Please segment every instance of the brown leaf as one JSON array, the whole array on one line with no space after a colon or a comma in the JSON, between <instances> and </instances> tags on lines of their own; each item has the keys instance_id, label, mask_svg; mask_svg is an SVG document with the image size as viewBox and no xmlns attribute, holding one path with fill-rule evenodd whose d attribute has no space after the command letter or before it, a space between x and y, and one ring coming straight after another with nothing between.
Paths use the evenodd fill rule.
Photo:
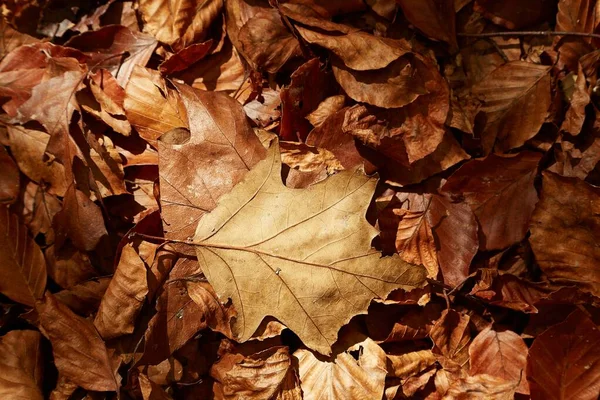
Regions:
<instances>
[{"instance_id":1,"label":"brown leaf","mask_svg":"<svg viewBox=\"0 0 600 400\"><path fill-rule=\"evenodd\" d=\"M447 391L442 400L485 400L489 399L500 400L513 400L515 397L515 387L513 382L508 382L499 377L483 374L473 376L469 376L453 381Z\"/></svg>"},{"instance_id":2,"label":"brown leaf","mask_svg":"<svg viewBox=\"0 0 600 400\"><path fill-rule=\"evenodd\" d=\"M529 394L529 389L526 378L526 370L528 347L520 336L510 330L504 331L497 331L489 327L479 333L472 342L469 348L470 370L469 372L471 376L475 376L479 374L485 374L502 379L516 387L517 392L525 394Z\"/></svg>"},{"instance_id":3,"label":"brown leaf","mask_svg":"<svg viewBox=\"0 0 600 400\"><path fill-rule=\"evenodd\" d=\"M595 260L600 259L600 251L596 244L597 238L600 233L600 224L598 218L600 203L600 189L577 179L561 177L544 171L541 199L536 207L531 219L531 233L530 242L537 261L540 267L552 281L568 284L576 283L580 289L596 296L600 296L600 285L597 278L598 274L598 264Z\"/></svg>"},{"instance_id":4,"label":"brown leaf","mask_svg":"<svg viewBox=\"0 0 600 400\"><path fill-rule=\"evenodd\" d=\"M453 49L457 48L455 22L455 14L454 1L450 0L428 0L416 2L408 0L397 0L407 20L426 35L431 38L449 43Z\"/></svg>"},{"instance_id":5,"label":"brown leaf","mask_svg":"<svg viewBox=\"0 0 600 400\"><path fill-rule=\"evenodd\" d=\"M485 113L486 121L481 133L483 149L487 154L494 146L499 151L506 151L521 146L529 139L537 134L546 118L551 100L549 67L529 63L521 61L513 61L500 66L472 88L472 93L484 103L480 110Z\"/></svg>"},{"instance_id":6,"label":"brown leaf","mask_svg":"<svg viewBox=\"0 0 600 400\"><path fill-rule=\"evenodd\" d=\"M469 360L469 347L471 340L469 323L470 319L468 315L462 314L454 310L451 309L443 311L440 318L431 329L430 336L434 344L433 351L444 368L450 371L456 371L467 367Z\"/></svg>"},{"instance_id":7,"label":"brown leaf","mask_svg":"<svg viewBox=\"0 0 600 400\"><path fill-rule=\"evenodd\" d=\"M587 33L595 33L599 20L598 12L596 3L588 0L562 0L558 2L558 11L556 14L556 31L563 31ZM579 37L555 37L553 43L559 54L559 65L566 65L572 71L576 71L579 58L595 49L591 43L591 38Z\"/></svg>"},{"instance_id":8,"label":"brown leaf","mask_svg":"<svg viewBox=\"0 0 600 400\"><path fill-rule=\"evenodd\" d=\"M234 185L242 180L248 170L264 157L265 150L249 125L240 104L224 94L197 90L182 84L176 84L189 119L190 132L189 141L182 143L169 143L159 142L159 166L161 189L162 218L165 222L165 230L168 238L185 239L193 236L198 221L204 213L215 208L219 197L228 192Z\"/></svg>"},{"instance_id":9,"label":"brown leaf","mask_svg":"<svg viewBox=\"0 0 600 400\"><path fill-rule=\"evenodd\" d=\"M109 25L98 30L83 33L70 39L65 45L79 50L90 57L88 65L92 71L102 68L111 72L121 86L125 87L136 65L145 66L154 51L157 43L154 38L146 34L133 31L126 27L118 25Z\"/></svg>"},{"instance_id":10,"label":"brown leaf","mask_svg":"<svg viewBox=\"0 0 600 400\"><path fill-rule=\"evenodd\" d=\"M225 91L236 91L241 87L246 77L246 72L241 57L238 52L232 45L229 40L226 40L221 51L206 57L176 76L195 88L204 90Z\"/></svg>"},{"instance_id":11,"label":"brown leaf","mask_svg":"<svg viewBox=\"0 0 600 400\"><path fill-rule=\"evenodd\" d=\"M389 362L390 369L388 375L398 378L405 379L415 375L423 371L435 363L437 357L428 349L420 349L409 346L407 346L408 348L401 347L396 349L392 348L387 355Z\"/></svg>"},{"instance_id":12,"label":"brown leaf","mask_svg":"<svg viewBox=\"0 0 600 400\"><path fill-rule=\"evenodd\" d=\"M490 155L484 159L473 160L465 164L454 173L443 186L442 190L453 195L464 197L466 203L470 205L478 220L481 228L480 245L482 249L502 249L522 240L528 229L528 223L537 201L537 195L533 182L541 156L539 153L523 152L511 157L506 156Z\"/></svg>"},{"instance_id":13,"label":"brown leaf","mask_svg":"<svg viewBox=\"0 0 600 400\"><path fill-rule=\"evenodd\" d=\"M25 33L20 32L12 27L5 18L0 18L0 59L4 58L5 56L13 50L21 46L32 44L39 41L39 40Z\"/></svg>"},{"instance_id":14,"label":"brown leaf","mask_svg":"<svg viewBox=\"0 0 600 400\"><path fill-rule=\"evenodd\" d=\"M60 286L64 288L70 288L77 284L98 276L98 271L92 265L89 256L85 253L75 248L70 242L66 242L58 249L54 244L45 249L45 256L47 263L48 275Z\"/></svg>"},{"instance_id":15,"label":"brown leaf","mask_svg":"<svg viewBox=\"0 0 600 400\"><path fill-rule=\"evenodd\" d=\"M103 297L112 279L108 277L104 277L102 278L88 280L56 293L54 295L60 302L68 306L71 310L79 315L88 316L97 311Z\"/></svg>"},{"instance_id":16,"label":"brown leaf","mask_svg":"<svg viewBox=\"0 0 600 400\"><path fill-rule=\"evenodd\" d=\"M334 95L336 96L331 96L325 99L320 103L316 109L306 116L306 119L316 128L320 126L327 118L344 108L345 103L346 99L344 95Z\"/></svg>"},{"instance_id":17,"label":"brown leaf","mask_svg":"<svg viewBox=\"0 0 600 400\"><path fill-rule=\"evenodd\" d=\"M579 71L575 78L576 80L574 84L573 93L570 100L570 106L566 113L565 118L561 126L561 130L566 132L574 136L578 135L581 131L585 120L586 115L585 108L590 102L590 98L583 69L579 65Z\"/></svg>"},{"instance_id":18,"label":"brown leaf","mask_svg":"<svg viewBox=\"0 0 600 400\"><path fill-rule=\"evenodd\" d=\"M357 30L349 30L345 25L340 25L340 31L324 33L316 29L310 29L300 26L295 27L303 38L309 43L318 45L327 49L339 57L348 68L357 71L375 70L384 68L397 59L407 53L411 51L409 43L401 39L400 40L374 36L365 32Z\"/></svg>"},{"instance_id":19,"label":"brown leaf","mask_svg":"<svg viewBox=\"0 0 600 400\"><path fill-rule=\"evenodd\" d=\"M191 65L205 57L211 50L213 43L211 38L207 41L202 43L196 43L189 46L176 53L159 65L159 69L162 74L170 74L187 69Z\"/></svg>"},{"instance_id":20,"label":"brown leaf","mask_svg":"<svg viewBox=\"0 0 600 400\"><path fill-rule=\"evenodd\" d=\"M192 0L142 0L139 4L139 11L144 24L144 31L154 36L158 41L172 46L179 51L190 45L202 41L206 38L210 25L220 16L223 5L223 0L210 0L206 1Z\"/></svg>"},{"instance_id":21,"label":"brown leaf","mask_svg":"<svg viewBox=\"0 0 600 400\"><path fill-rule=\"evenodd\" d=\"M0 351L3 356L0 361L0 397L7 399L17 399L40 400L44 398L42 392L43 370L43 355L40 348L41 344L41 336L38 331L24 330L14 330L9 332L0 338Z\"/></svg>"},{"instance_id":22,"label":"brown leaf","mask_svg":"<svg viewBox=\"0 0 600 400\"><path fill-rule=\"evenodd\" d=\"M286 181L286 186L294 188L303 188L323 180L328 176L344 169L342 165L333 154L329 150L313 147L302 143L288 142L280 142L282 163L286 164L290 169Z\"/></svg>"},{"instance_id":23,"label":"brown leaf","mask_svg":"<svg viewBox=\"0 0 600 400\"><path fill-rule=\"evenodd\" d=\"M101 209L87 196L73 185L67 189L63 202L63 207L61 211L55 215L54 222L56 229L56 236L59 247L68 236L71 241L79 250L90 251L95 249L102 237L108 234L104 224L104 220Z\"/></svg>"},{"instance_id":24,"label":"brown leaf","mask_svg":"<svg viewBox=\"0 0 600 400\"><path fill-rule=\"evenodd\" d=\"M5 206L1 206L0 211L0 256L0 269L3 277L0 281L0 292L15 301L30 306L34 306L36 299L41 298L44 293L46 285L46 263L42 252L36 242L29 236L27 228L19 221L18 217Z\"/></svg>"},{"instance_id":25,"label":"brown leaf","mask_svg":"<svg viewBox=\"0 0 600 400\"><path fill-rule=\"evenodd\" d=\"M600 340L600 333L597 326L580 310L575 310L565 321L553 326L538 336L534 341L529 352L527 370L527 377L529 381L532 400L538 400L570 399L587 400L597 399L600 394L600 349L597 345Z\"/></svg>"},{"instance_id":26,"label":"brown leaf","mask_svg":"<svg viewBox=\"0 0 600 400\"><path fill-rule=\"evenodd\" d=\"M350 112L348 108L343 108L330 116L318 127L311 131L306 139L306 144L330 151L339 161L345 169L351 169L362 164L363 159L357 149L354 138L344 130L348 117L347 113Z\"/></svg>"},{"instance_id":27,"label":"brown leaf","mask_svg":"<svg viewBox=\"0 0 600 400\"><path fill-rule=\"evenodd\" d=\"M46 192L44 188L32 182L26 186L23 198L23 222L27 225L33 236L40 234L45 235L46 243L54 243L54 231L52 225L53 217L61 210L62 205L58 198Z\"/></svg>"},{"instance_id":28,"label":"brown leaf","mask_svg":"<svg viewBox=\"0 0 600 400\"><path fill-rule=\"evenodd\" d=\"M281 108L281 100L279 91L273 90L269 88L263 88L260 96L253 100L244 104L244 111L248 117L259 127L264 128L278 124L281 114L280 110Z\"/></svg>"},{"instance_id":29,"label":"brown leaf","mask_svg":"<svg viewBox=\"0 0 600 400\"><path fill-rule=\"evenodd\" d=\"M231 298L238 314L232 330L238 341L244 341L250 338L265 316L272 315L298 335L304 344L324 354L328 354L340 328L353 316L365 312L370 301L375 297L385 298L394 288L410 289L422 286L424 278L424 269L403 262L396 257L381 258L380 253L371 249L371 240L377 233L363 217L375 186L375 179L366 177L359 171L343 171L306 189L299 190L286 188L281 181L281 165L278 144L273 143L266 158L262 161L229 193L221 197L218 207L200 220L194 240L201 268L221 298ZM273 307L273 300L262 293L277 294L277 307ZM352 302L343 301L348 296L352 296Z\"/></svg>"},{"instance_id":30,"label":"brown leaf","mask_svg":"<svg viewBox=\"0 0 600 400\"><path fill-rule=\"evenodd\" d=\"M298 400L302 399L297 376L292 365L288 347L273 347L267 350L245 357L241 354L235 353L227 353L216 363L212 367L210 372L215 381L213 388L216 399L251 399Z\"/></svg>"},{"instance_id":31,"label":"brown leaf","mask_svg":"<svg viewBox=\"0 0 600 400\"><path fill-rule=\"evenodd\" d=\"M3 172L0 178L0 204L11 204L16 201L19 193L20 185L20 175L17 165L4 146L0 146L0 168Z\"/></svg>"},{"instance_id":32,"label":"brown leaf","mask_svg":"<svg viewBox=\"0 0 600 400\"><path fill-rule=\"evenodd\" d=\"M25 128L17 125L14 126L10 125L7 128L9 136L11 152L15 159L19 167L20 171L32 180L38 183L44 183L48 192L60 196L64 196L68 186L65 176L65 166L56 160L44 161L44 154L50 140L50 135L44 132L37 130Z\"/></svg>"},{"instance_id":33,"label":"brown leaf","mask_svg":"<svg viewBox=\"0 0 600 400\"><path fill-rule=\"evenodd\" d=\"M145 348L142 363L157 364L165 359L191 339L201 330L209 327L218 330L229 335L229 321L230 315L225 311L223 306L210 290L206 287L181 280L178 280L164 284L164 290L157 300L157 312L150 322L145 335ZM190 296L190 291L194 298Z\"/></svg>"},{"instance_id":34,"label":"brown leaf","mask_svg":"<svg viewBox=\"0 0 600 400\"><path fill-rule=\"evenodd\" d=\"M353 348L362 350L357 361L348 351L337 355L335 359L330 361L322 361L308 350L300 349L294 353L294 357L298 359L300 381L304 399L309 400L321 399L330 400L343 398L348 399L382 399L386 372L386 357L384 351L369 338L358 344Z\"/></svg>"},{"instance_id":35,"label":"brown leaf","mask_svg":"<svg viewBox=\"0 0 600 400\"><path fill-rule=\"evenodd\" d=\"M129 121L138 131L141 137L155 146L156 140L163 134L173 129L180 128L189 128L186 110L177 92L168 89L165 83L157 72L152 70L138 67L134 68L125 90L124 108Z\"/></svg>"},{"instance_id":36,"label":"brown leaf","mask_svg":"<svg viewBox=\"0 0 600 400\"><path fill-rule=\"evenodd\" d=\"M142 394L143 400L172 400L172 397L163 390L162 387L151 380L144 374L141 372L138 376L139 387Z\"/></svg>"},{"instance_id":37,"label":"brown leaf","mask_svg":"<svg viewBox=\"0 0 600 400\"><path fill-rule=\"evenodd\" d=\"M332 56L332 67L334 75L337 81L347 94L354 100L385 108L396 108L404 106L412 102L419 96L427 93L423 82L414 66L410 56L401 57L384 68L379 70L359 71L354 71L345 66L339 58Z\"/></svg>"},{"instance_id":38,"label":"brown leaf","mask_svg":"<svg viewBox=\"0 0 600 400\"><path fill-rule=\"evenodd\" d=\"M76 315L65 305L61 303L52 295L47 293L44 300L36 304L36 308L39 314L42 333L51 341L54 358L54 362L60 374L85 389L97 391L116 391L119 385L113 364L104 343L91 322Z\"/></svg>"},{"instance_id":39,"label":"brown leaf","mask_svg":"<svg viewBox=\"0 0 600 400\"><path fill-rule=\"evenodd\" d=\"M241 47L235 46L255 70L264 70L271 73L276 73L291 57L301 56L300 46L298 41L286 27L276 9L269 8L258 11L242 25L236 37Z\"/></svg>"},{"instance_id":40,"label":"brown leaf","mask_svg":"<svg viewBox=\"0 0 600 400\"><path fill-rule=\"evenodd\" d=\"M317 107L324 96L324 87L326 83L327 75L321 70L321 66L318 58L314 58L301 65L298 69L292 73L290 85L282 89L280 93L282 104L282 111L280 131L280 136L283 140L294 141L304 141L310 131L310 125L305 117Z\"/></svg>"},{"instance_id":41,"label":"brown leaf","mask_svg":"<svg viewBox=\"0 0 600 400\"><path fill-rule=\"evenodd\" d=\"M95 326L102 337L106 340L133 332L137 315L144 303L148 289L146 277L147 271L144 263L130 243L123 247L119 263L108 287L103 297L94 321Z\"/></svg>"}]
</instances>

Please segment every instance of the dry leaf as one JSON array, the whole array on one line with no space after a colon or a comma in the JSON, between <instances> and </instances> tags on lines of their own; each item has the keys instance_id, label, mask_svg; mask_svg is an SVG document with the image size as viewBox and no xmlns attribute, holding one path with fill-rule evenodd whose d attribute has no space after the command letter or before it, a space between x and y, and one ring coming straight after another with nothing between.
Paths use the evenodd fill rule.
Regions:
<instances>
[{"instance_id":1,"label":"dry leaf","mask_svg":"<svg viewBox=\"0 0 600 400\"><path fill-rule=\"evenodd\" d=\"M450 0L428 0L416 2L408 0L397 0L406 18L412 24L430 38L443 41L449 43L452 49L457 48L455 22L455 14L454 1Z\"/></svg>"},{"instance_id":2,"label":"dry leaf","mask_svg":"<svg viewBox=\"0 0 600 400\"><path fill-rule=\"evenodd\" d=\"M337 355L335 359L330 361L323 361L318 358L309 350L299 349L294 353L294 357L298 360L300 381L304 400L323 399L377 399L382 398L386 373L386 360L385 353L373 340L368 339L354 347L362 350L357 361L348 351Z\"/></svg>"},{"instance_id":3,"label":"dry leaf","mask_svg":"<svg viewBox=\"0 0 600 400\"><path fill-rule=\"evenodd\" d=\"M520 336L514 332L510 331L497 331L489 327L479 333L475 338L469 347L470 371L470 375L475 376L479 374L485 374L502 379L516 387L517 392L525 394L529 394L529 389L526 378L526 370L528 347Z\"/></svg>"},{"instance_id":4,"label":"dry leaf","mask_svg":"<svg viewBox=\"0 0 600 400\"><path fill-rule=\"evenodd\" d=\"M43 371L43 355L41 349L41 336L39 332L28 330L13 330L0 337L0 351L2 355L0 362L0 369L1 373L0 382L0 396L6 399L41 400L45 398L42 393Z\"/></svg>"},{"instance_id":5,"label":"dry leaf","mask_svg":"<svg viewBox=\"0 0 600 400\"><path fill-rule=\"evenodd\" d=\"M133 332L137 315L144 303L148 290L148 286L146 278L147 271L144 263L130 243L122 249L119 263L99 306L94 323L100 335L106 340Z\"/></svg>"},{"instance_id":6,"label":"dry leaf","mask_svg":"<svg viewBox=\"0 0 600 400\"><path fill-rule=\"evenodd\" d=\"M42 252L37 244L29 235L26 226L20 222L18 217L5 206L0 207L0 269L2 276L0 283L0 292L14 301L30 306L34 306L36 299L43 297L46 285L46 263Z\"/></svg>"},{"instance_id":7,"label":"dry leaf","mask_svg":"<svg viewBox=\"0 0 600 400\"><path fill-rule=\"evenodd\" d=\"M600 258L600 251L596 245L596 239L600 233L600 224L598 218L600 203L600 189L573 178L565 178L546 172L543 175L543 182L540 201L536 207L531 220L531 233L530 242L537 261L540 267L552 281L570 284L576 283L581 290L596 295L600 295L600 286L596 278L598 265L595 260Z\"/></svg>"},{"instance_id":8,"label":"dry leaf","mask_svg":"<svg viewBox=\"0 0 600 400\"><path fill-rule=\"evenodd\" d=\"M570 399L587 400L597 399L600 394L600 352L597 344L600 340L600 333L597 326L581 310L576 310L564 321L551 327L536 338L529 352L527 368L532 400L539 400Z\"/></svg>"},{"instance_id":9,"label":"dry leaf","mask_svg":"<svg viewBox=\"0 0 600 400\"><path fill-rule=\"evenodd\" d=\"M55 365L60 374L85 389L97 391L117 391L119 384L115 368L112 363L104 343L91 322L76 315L65 305L61 303L52 295L47 293L44 300L35 304L40 317L40 325L42 332L51 342Z\"/></svg>"},{"instance_id":10,"label":"dry leaf","mask_svg":"<svg viewBox=\"0 0 600 400\"><path fill-rule=\"evenodd\" d=\"M297 376L292 365L292 361L287 347L274 347L246 357L240 354L228 353L211 367L211 376L215 379L214 390L216 399L250 399L297 400L302 399Z\"/></svg>"},{"instance_id":11,"label":"dry leaf","mask_svg":"<svg viewBox=\"0 0 600 400\"><path fill-rule=\"evenodd\" d=\"M394 288L412 289L423 284L424 274L422 268L404 263L396 257L381 258L379 253L371 249L370 242L377 232L363 219L366 208L360 199L371 198L376 181L356 171L341 172L322 182L302 190L289 189L282 185L280 175L281 163L277 144L272 144L266 159L262 161L247 175L246 179L229 193L221 197L218 207L201 219L194 239L199 261L205 274L220 296L232 299L238 313L233 330L239 341L249 339L265 316L272 315L297 334L306 345L327 355L340 327L356 314L363 313L373 297L385 298ZM272 293L278 297L275 309L271 297L264 297L263 293ZM251 279L246 272L248 267L252 269ZM351 304L342 299L352 296ZM269 214L256 213L263 209Z\"/></svg>"},{"instance_id":12,"label":"dry leaf","mask_svg":"<svg viewBox=\"0 0 600 400\"><path fill-rule=\"evenodd\" d=\"M16 201L19 193L20 185L20 179L19 170L16 163L8 153L5 147L1 145L0 150L0 169L4 172L0 178L0 204L10 204Z\"/></svg>"}]
</instances>

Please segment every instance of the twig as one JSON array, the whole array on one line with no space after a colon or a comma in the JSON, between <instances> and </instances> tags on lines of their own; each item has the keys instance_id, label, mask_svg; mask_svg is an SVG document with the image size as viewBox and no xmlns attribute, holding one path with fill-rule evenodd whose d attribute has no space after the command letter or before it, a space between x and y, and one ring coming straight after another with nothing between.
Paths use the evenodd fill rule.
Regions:
<instances>
[{"instance_id":1,"label":"twig","mask_svg":"<svg viewBox=\"0 0 600 400\"><path fill-rule=\"evenodd\" d=\"M462 37L488 38L493 37L502 37L525 36L567 36L588 37L600 39L600 34L587 33L583 32L557 31L559 32L549 31L507 31L505 32L497 32L475 33L457 33L457 36Z\"/></svg>"}]
</instances>

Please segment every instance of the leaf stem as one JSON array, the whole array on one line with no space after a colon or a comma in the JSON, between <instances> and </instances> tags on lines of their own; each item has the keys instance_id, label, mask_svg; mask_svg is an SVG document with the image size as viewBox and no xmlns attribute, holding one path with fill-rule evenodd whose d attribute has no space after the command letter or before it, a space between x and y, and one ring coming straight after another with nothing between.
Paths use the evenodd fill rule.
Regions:
<instances>
[{"instance_id":1,"label":"leaf stem","mask_svg":"<svg viewBox=\"0 0 600 400\"><path fill-rule=\"evenodd\" d=\"M495 37L502 37L525 36L567 36L588 37L600 39L600 34L587 33L583 32L559 31L556 32L552 31L506 31L504 32L496 32L474 33L457 33L457 36L462 37L488 38Z\"/></svg>"}]
</instances>

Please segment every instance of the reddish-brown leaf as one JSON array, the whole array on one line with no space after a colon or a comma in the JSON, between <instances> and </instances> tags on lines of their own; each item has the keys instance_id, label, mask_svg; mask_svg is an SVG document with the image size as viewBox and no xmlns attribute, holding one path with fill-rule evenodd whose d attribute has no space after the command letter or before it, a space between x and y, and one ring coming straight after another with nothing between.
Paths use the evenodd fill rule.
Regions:
<instances>
[{"instance_id":1,"label":"reddish-brown leaf","mask_svg":"<svg viewBox=\"0 0 600 400\"><path fill-rule=\"evenodd\" d=\"M537 201L537 195L533 182L541 156L539 153L522 152L514 156L499 156L493 154L484 159L473 160L464 165L453 174L442 188L444 192L450 193L454 196L463 197L466 203L470 205L478 220L481 228L480 244L483 249L502 249L523 239L528 229L528 223Z\"/></svg>"},{"instance_id":2,"label":"reddish-brown leaf","mask_svg":"<svg viewBox=\"0 0 600 400\"><path fill-rule=\"evenodd\" d=\"M19 193L20 185L20 177L19 170L16 163L8 153L5 147L0 145L0 169L3 173L0 177L0 204L11 204L15 202Z\"/></svg>"},{"instance_id":3,"label":"reddish-brown leaf","mask_svg":"<svg viewBox=\"0 0 600 400\"><path fill-rule=\"evenodd\" d=\"M455 23L455 10L454 1L450 0L427 0L421 1L397 0L405 16L410 23L430 38L442 41L450 44L453 49L457 47Z\"/></svg>"},{"instance_id":4,"label":"reddish-brown leaf","mask_svg":"<svg viewBox=\"0 0 600 400\"><path fill-rule=\"evenodd\" d=\"M536 207L531 220L531 235L530 240L536 260L543 271L552 281L564 284L577 284L580 289L596 296L600 296L599 268L600 250L597 245L597 239L600 234L600 223L598 216L600 209L600 189L574 178L564 178L546 171L543 175L543 181L540 201Z\"/></svg>"},{"instance_id":5,"label":"reddish-brown leaf","mask_svg":"<svg viewBox=\"0 0 600 400\"><path fill-rule=\"evenodd\" d=\"M485 374L505 380L507 383L511 383L517 388L516 391L525 394L529 394L529 389L526 378L526 369L528 348L522 338L517 334L509 330L505 331L496 331L492 327L488 327L479 333L472 342L469 348L470 369L469 373L473 376L480 374Z\"/></svg>"},{"instance_id":6,"label":"reddish-brown leaf","mask_svg":"<svg viewBox=\"0 0 600 400\"><path fill-rule=\"evenodd\" d=\"M2 277L0 281L0 292L15 301L30 306L34 306L36 299L41 298L44 293L46 285L46 263L42 252L36 242L29 235L27 228L19 220L18 216L9 210L7 206L0 206L0 270Z\"/></svg>"},{"instance_id":7,"label":"reddish-brown leaf","mask_svg":"<svg viewBox=\"0 0 600 400\"><path fill-rule=\"evenodd\" d=\"M431 329L430 336L434 344L433 351L444 368L450 371L457 371L467 366L469 362L469 347L471 340L471 330L469 326L470 317L451 309L443 311L440 318Z\"/></svg>"},{"instance_id":8,"label":"reddish-brown leaf","mask_svg":"<svg viewBox=\"0 0 600 400\"><path fill-rule=\"evenodd\" d=\"M506 151L521 146L529 139L537 134L546 118L551 99L549 67L520 61L513 61L500 66L472 88L472 94L484 103L480 110L485 113L485 123L480 134L483 148L487 154L493 147L500 151Z\"/></svg>"},{"instance_id":9,"label":"reddish-brown leaf","mask_svg":"<svg viewBox=\"0 0 600 400\"><path fill-rule=\"evenodd\" d=\"M511 0L499 2L492 0L477 0L474 5L474 9L482 14L496 24L501 25L512 30L518 29L533 25L550 17L554 9L552 2L548 0L525 0L524 2L519 0Z\"/></svg>"},{"instance_id":10,"label":"reddish-brown leaf","mask_svg":"<svg viewBox=\"0 0 600 400\"><path fill-rule=\"evenodd\" d=\"M527 368L527 376L530 386L532 400L596 400L600 394L600 346L600 332L597 326L580 310L576 310L564 321L551 327L536 338L529 352Z\"/></svg>"}]
</instances>

